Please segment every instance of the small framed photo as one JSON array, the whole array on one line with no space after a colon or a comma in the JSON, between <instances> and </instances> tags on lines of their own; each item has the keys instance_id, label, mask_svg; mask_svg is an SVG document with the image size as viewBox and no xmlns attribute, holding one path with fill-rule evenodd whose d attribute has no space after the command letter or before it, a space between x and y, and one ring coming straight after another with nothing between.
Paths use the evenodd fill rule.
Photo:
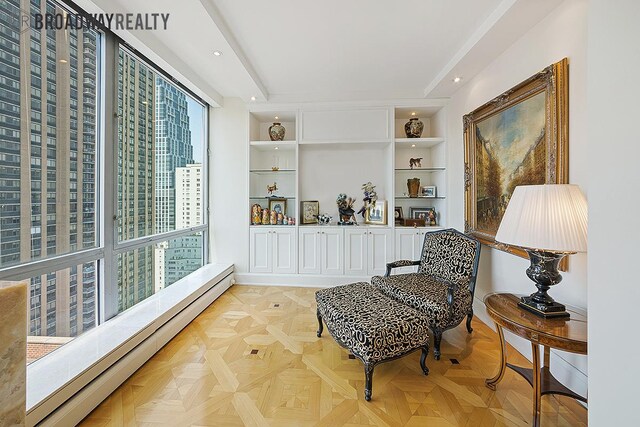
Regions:
<instances>
[{"instance_id":1,"label":"small framed photo","mask_svg":"<svg viewBox=\"0 0 640 427\"><path fill-rule=\"evenodd\" d=\"M286 206L287 202L286 199L280 198L270 198L269 201L269 210L278 214L282 213L280 214L286 215Z\"/></svg>"},{"instance_id":2,"label":"small framed photo","mask_svg":"<svg viewBox=\"0 0 640 427\"><path fill-rule=\"evenodd\" d=\"M402 224L402 222L404 218L403 212L403 208L401 207L395 207L394 210L394 214L395 224L397 225Z\"/></svg>"},{"instance_id":3,"label":"small framed photo","mask_svg":"<svg viewBox=\"0 0 640 427\"><path fill-rule=\"evenodd\" d=\"M414 207L410 208L411 218L414 219L425 219L425 225L429 226L433 226L437 225L437 219L436 221L437 215L434 207Z\"/></svg>"},{"instance_id":4,"label":"small framed photo","mask_svg":"<svg viewBox=\"0 0 640 427\"><path fill-rule=\"evenodd\" d=\"M319 201L300 201L300 211L301 217L300 224L317 224L318 220L317 216L319 215Z\"/></svg>"},{"instance_id":5,"label":"small framed photo","mask_svg":"<svg viewBox=\"0 0 640 427\"><path fill-rule=\"evenodd\" d=\"M375 204L365 211L365 224L386 225L387 221L387 202L384 200L377 200Z\"/></svg>"},{"instance_id":6,"label":"small framed photo","mask_svg":"<svg viewBox=\"0 0 640 427\"><path fill-rule=\"evenodd\" d=\"M422 189L422 196L428 198L434 198L437 196L436 191L436 186L423 186Z\"/></svg>"}]
</instances>

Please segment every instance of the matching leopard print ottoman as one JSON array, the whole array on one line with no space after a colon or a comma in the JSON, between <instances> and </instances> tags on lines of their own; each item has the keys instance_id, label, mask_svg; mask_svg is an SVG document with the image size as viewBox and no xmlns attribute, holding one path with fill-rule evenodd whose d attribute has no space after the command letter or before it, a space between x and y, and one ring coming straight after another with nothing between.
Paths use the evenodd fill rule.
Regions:
<instances>
[{"instance_id":1,"label":"matching leopard print ottoman","mask_svg":"<svg viewBox=\"0 0 640 427\"><path fill-rule=\"evenodd\" d=\"M319 326L316 336L320 337L323 330L323 318L329 332L337 343L348 350L364 363L365 375L365 398L368 402L371 398L373 370L376 364L396 359L418 349L422 349L420 364L425 376L429 371L425 364L429 346L429 322L427 317L420 312L388 297L371 284L364 282L359 282L320 290L316 292L317 314Z\"/></svg>"}]
</instances>

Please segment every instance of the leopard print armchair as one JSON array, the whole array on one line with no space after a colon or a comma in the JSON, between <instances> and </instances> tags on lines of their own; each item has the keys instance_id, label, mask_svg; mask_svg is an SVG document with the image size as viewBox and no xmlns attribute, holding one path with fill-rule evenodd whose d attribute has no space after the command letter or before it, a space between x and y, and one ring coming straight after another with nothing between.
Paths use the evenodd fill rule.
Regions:
<instances>
[{"instance_id":1,"label":"leopard print armchair","mask_svg":"<svg viewBox=\"0 0 640 427\"><path fill-rule=\"evenodd\" d=\"M401 260L387 264L386 276L373 276L371 283L388 296L399 302L406 304L427 314L430 328L434 335L434 358L440 360L440 345L443 332L457 326L467 317L466 325L468 332L472 333L471 322L473 315L473 300L481 245L479 241L454 229L448 229L426 233L420 261ZM418 266L417 273L391 275L392 269L407 266Z\"/></svg>"}]
</instances>

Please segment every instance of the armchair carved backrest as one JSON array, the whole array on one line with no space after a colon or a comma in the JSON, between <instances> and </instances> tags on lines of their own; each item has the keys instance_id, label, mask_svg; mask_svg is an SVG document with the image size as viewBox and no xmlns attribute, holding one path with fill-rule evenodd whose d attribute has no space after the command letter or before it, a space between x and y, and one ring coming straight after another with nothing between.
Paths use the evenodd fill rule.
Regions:
<instances>
[{"instance_id":1,"label":"armchair carved backrest","mask_svg":"<svg viewBox=\"0 0 640 427\"><path fill-rule=\"evenodd\" d=\"M460 285L467 285L472 295L474 294L481 245L479 241L454 229L447 229L426 233L419 266L418 273L424 273Z\"/></svg>"}]
</instances>

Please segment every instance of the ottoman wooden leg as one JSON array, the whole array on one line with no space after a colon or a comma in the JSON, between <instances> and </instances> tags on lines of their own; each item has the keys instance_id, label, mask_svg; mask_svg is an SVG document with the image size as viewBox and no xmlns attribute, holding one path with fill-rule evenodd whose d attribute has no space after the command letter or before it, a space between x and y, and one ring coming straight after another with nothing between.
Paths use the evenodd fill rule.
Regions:
<instances>
[{"instance_id":1,"label":"ottoman wooden leg","mask_svg":"<svg viewBox=\"0 0 640 427\"><path fill-rule=\"evenodd\" d=\"M321 335L323 331L323 327L322 318L319 310L317 310L317 314L318 324L319 326L317 332L317 337L321 337Z\"/></svg>"},{"instance_id":2,"label":"ottoman wooden leg","mask_svg":"<svg viewBox=\"0 0 640 427\"><path fill-rule=\"evenodd\" d=\"M374 368L374 365L365 364L364 366L365 374L365 398L366 402L371 400L372 390L372 380Z\"/></svg>"},{"instance_id":3,"label":"ottoman wooden leg","mask_svg":"<svg viewBox=\"0 0 640 427\"><path fill-rule=\"evenodd\" d=\"M427 375L429 374L429 369L425 364L425 363L428 353L429 348L426 345L422 347L422 352L420 360L420 365L422 369L424 374Z\"/></svg>"}]
</instances>

